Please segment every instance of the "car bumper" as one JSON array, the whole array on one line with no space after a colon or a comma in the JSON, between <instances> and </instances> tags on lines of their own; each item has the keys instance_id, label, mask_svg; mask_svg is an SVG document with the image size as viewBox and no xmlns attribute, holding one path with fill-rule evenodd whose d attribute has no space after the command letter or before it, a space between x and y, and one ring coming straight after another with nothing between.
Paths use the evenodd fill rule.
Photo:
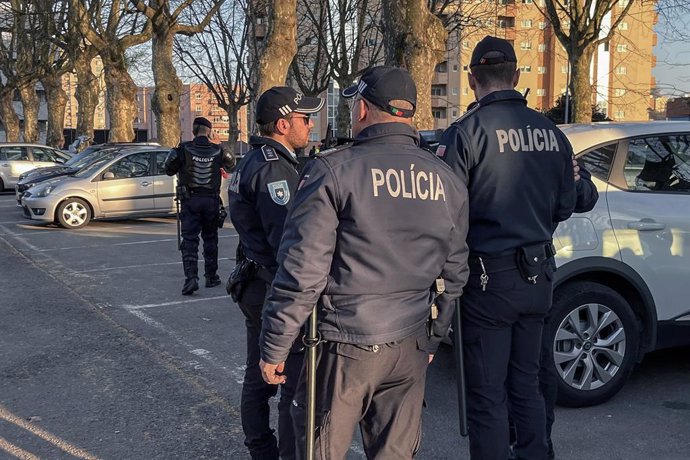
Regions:
<instances>
[{"instance_id":1,"label":"car bumper","mask_svg":"<svg viewBox=\"0 0 690 460\"><path fill-rule=\"evenodd\" d=\"M21 205L24 217L33 220L50 222L54 221L55 209L56 206L55 201L47 197L42 198L30 197L21 197Z\"/></svg>"}]
</instances>

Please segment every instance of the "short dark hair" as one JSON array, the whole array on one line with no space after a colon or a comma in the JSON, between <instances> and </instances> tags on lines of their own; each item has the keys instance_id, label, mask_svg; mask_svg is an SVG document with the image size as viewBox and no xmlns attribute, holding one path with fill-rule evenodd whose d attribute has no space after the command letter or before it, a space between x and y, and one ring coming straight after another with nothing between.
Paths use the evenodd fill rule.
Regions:
<instances>
[{"instance_id":1,"label":"short dark hair","mask_svg":"<svg viewBox=\"0 0 690 460\"><path fill-rule=\"evenodd\" d=\"M501 84L512 85L514 75L517 69L517 66L515 62L505 62L491 65L479 65L472 68L471 73L478 82L480 86L485 87L494 84Z\"/></svg>"},{"instance_id":2,"label":"short dark hair","mask_svg":"<svg viewBox=\"0 0 690 460\"><path fill-rule=\"evenodd\" d=\"M272 121L267 123L258 125L260 135L265 137L266 136L270 136L277 133L276 125L277 121Z\"/></svg>"}]
</instances>

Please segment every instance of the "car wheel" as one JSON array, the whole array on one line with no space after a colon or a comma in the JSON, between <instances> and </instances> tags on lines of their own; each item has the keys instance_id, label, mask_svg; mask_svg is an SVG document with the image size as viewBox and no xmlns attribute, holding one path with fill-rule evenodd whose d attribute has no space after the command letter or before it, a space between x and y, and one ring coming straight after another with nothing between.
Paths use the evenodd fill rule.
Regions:
<instances>
[{"instance_id":1,"label":"car wheel","mask_svg":"<svg viewBox=\"0 0 690 460\"><path fill-rule=\"evenodd\" d=\"M0 192L4 191L4 181L3 183L2 179L0 179Z\"/></svg>"},{"instance_id":2,"label":"car wheel","mask_svg":"<svg viewBox=\"0 0 690 460\"><path fill-rule=\"evenodd\" d=\"M622 388L634 365L639 349L639 330L636 318L628 302L618 293L609 287L594 282L573 282L558 288L554 293L554 300L550 320L544 332L549 340L558 378L558 404L570 407L581 407L599 404L611 398Z\"/></svg>"},{"instance_id":3,"label":"car wheel","mask_svg":"<svg viewBox=\"0 0 690 460\"><path fill-rule=\"evenodd\" d=\"M64 227L70 229L75 229L83 227L87 225L91 219L91 211L89 205L84 200L77 198L68 198L59 205L57 211L57 219L59 224Z\"/></svg>"}]
</instances>

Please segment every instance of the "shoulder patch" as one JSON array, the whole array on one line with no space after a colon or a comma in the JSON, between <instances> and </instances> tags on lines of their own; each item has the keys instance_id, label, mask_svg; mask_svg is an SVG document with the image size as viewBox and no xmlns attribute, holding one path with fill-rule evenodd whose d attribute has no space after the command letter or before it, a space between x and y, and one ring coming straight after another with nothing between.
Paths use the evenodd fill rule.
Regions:
<instances>
[{"instance_id":1,"label":"shoulder patch","mask_svg":"<svg viewBox=\"0 0 690 460\"><path fill-rule=\"evenodd\" d=\"M443 158L445 156L446 150L446 145L439 144L436 150L436 154L439 158Z\"/></svg>"},{"instance_id":2,"label":"shoulder patch","mask_svg":"<svg viewBox=\"0 0 690 460\"><path fill-rule=\"evenodd\" d=\"M286 180L282 180L280 181L272 182L267 184L268 189L272 200L277 204L281 206L285 206L289 202L290 198L290 192L288 184Z\"/></svg>"},{"instance_id":3,"label":"shoulder patch","mask_svg":"<svg viewBox=\"0 0 690 460\"><path fill-rule=\"evenodd\" d=\"M261 149L263 156L266 161L275 161L279 160L278 154L276 152L274 148L268 145L262 145Z\"/></svg>"},{"instance_id":4,"label":"shoulder patch","mask_svg":"<svg viewBox=\"0 0 690 460\"><path fill-rule=\"evenodd\" d=\"M341 151L346 149L352 146L354 144L351 142L349 143L344 144L319 152L316 157L321 157L330 155L338 151Z\"/></svg>"},{"instance_id":5,"label":"shoulder patch","mask_svg":"<svg viewBox=\"0 0 690 460\"><path fill-rule=\"evenodd\" d=\"M452 124L455 124L460 122L469 116L475 113L481 106L478 102L474 104L470 104L470 108L465 113L455 120Z\"/></svg>"}]
</instances>

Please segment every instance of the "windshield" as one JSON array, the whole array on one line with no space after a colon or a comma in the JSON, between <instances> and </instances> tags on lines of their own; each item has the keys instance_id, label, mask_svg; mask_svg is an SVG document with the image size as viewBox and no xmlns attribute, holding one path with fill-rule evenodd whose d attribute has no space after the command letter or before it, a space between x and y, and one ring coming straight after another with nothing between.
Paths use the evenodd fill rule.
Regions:
<instances>
[{"instance_id":1,"label":"windshield","mask_svg":"<svg viewBox=\"0 0 690 460\"><path fill-rule=\"evenodd\" d=\"M65 165L73 169L79 170L86 166L103 157L104 155L113 151L113 149L102 149L104 150L90 151L85 150L77 155Z\"/></svg>"},{"instance_id":2,"label":"windshield","mask_svg":"<svg viewBox=\"0 0 690 460\"><path fill-rule=\"evenodd\" d=\"M73 174L74 177L88 177L96 172L106 164L118 156L118 151L107 150L103 150L93 154L89 159L93 160L88 162L84 165L78 171Z\"/></svg>"}]
</instances>

